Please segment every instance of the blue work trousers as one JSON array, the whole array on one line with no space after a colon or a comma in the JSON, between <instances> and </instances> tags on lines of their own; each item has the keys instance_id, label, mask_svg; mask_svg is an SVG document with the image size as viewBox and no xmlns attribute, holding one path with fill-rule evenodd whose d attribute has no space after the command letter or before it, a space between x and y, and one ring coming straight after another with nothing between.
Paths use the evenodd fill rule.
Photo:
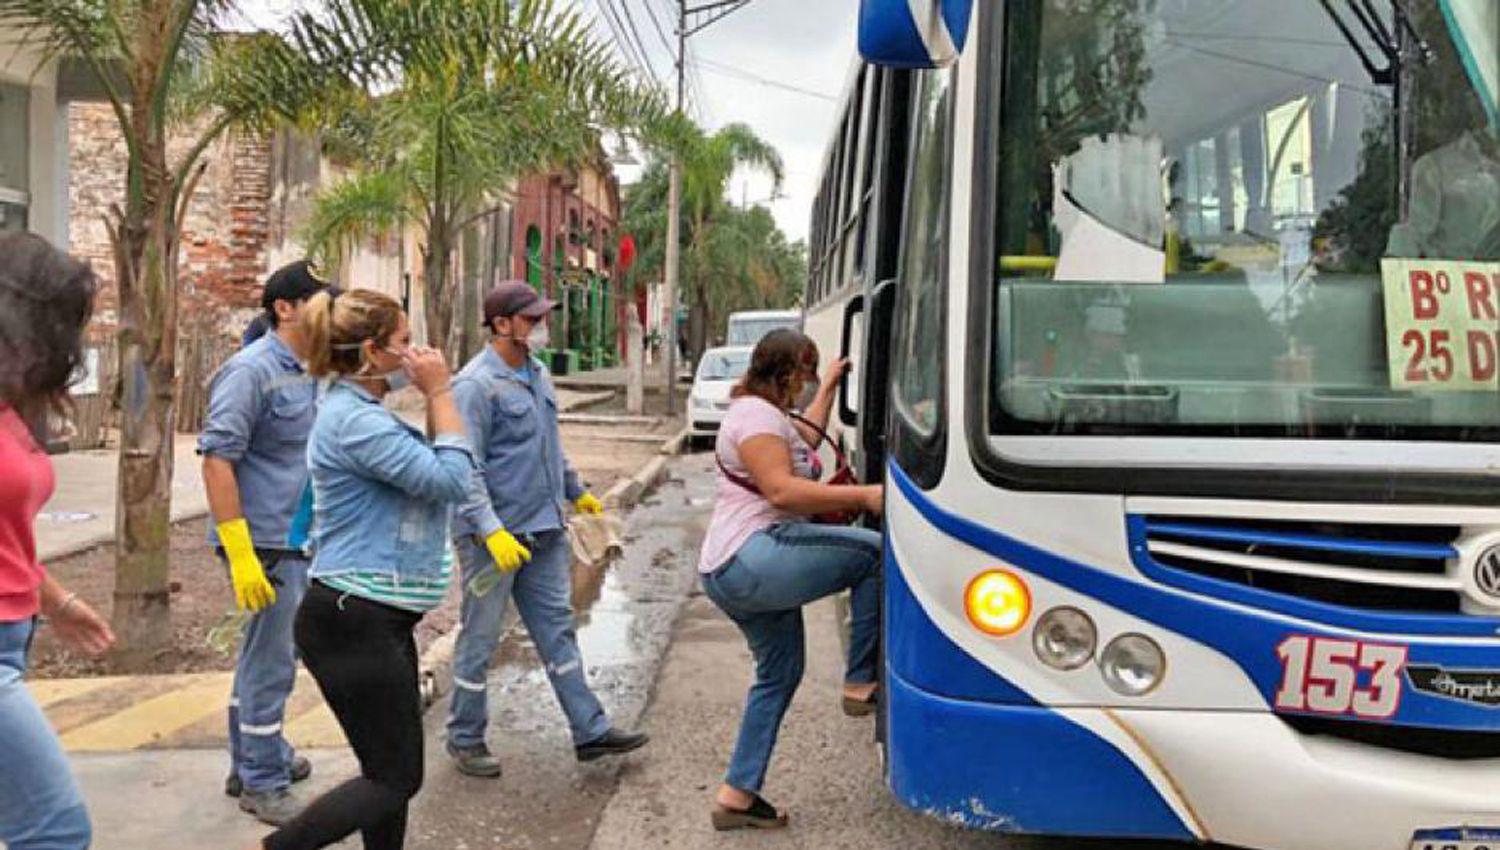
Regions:
<instances>
[{"instance_id":1,"label":"blue work trousers","mask_svg":"<svg viewBox=\"0 0 1500 850\"><path fill-rule=\"evenodd\" d=\"M802 679L806 659L802 606L846 589L851 591L851 622L845 682L857 685L876 681L879 622L878 576L881 554L881 537L868 529L790 522L752 534L730 560L702 579L706 594L741 628L757 666L725 782L746 792L758 792L762 787L783 717Z\"/></svg>"},{"instance_id":2,"label":"blue work trousers","mask_svg":"<svg viewBox=\"0 0 1500 850\"><path fill-rule=\"evenodd\" d=\"M0 772L0 845L15 850L81 850L91 844L91 827L86 808L56 734L24 684L27 651L34 628L34 619L0 623L0 743L5 763Z\"/></svg>"},{"instance_id":3,"label":"blue work trousers","mask_svg":"<svg viewBox=\"0 0 1500 850\"><path fill-rule=\"evenodd\" d=\"M567 718L575 746L602 738L611 726L604 709L587 682L576 637L571 599L572 550L565 532L560 529L519 536L533 557L517 571L508 574L486 595L477 598L467 587L475 577L496 568L487 550L468 535L455 540L464 584L460 630L453 666L454 685L447 740L456 747L470 747L484 742L488 717L487 676L491 658L501 638L502 621L507 602L512 598L541 658L555 694Z\"/></svg>"},{"instance_id":4,"label":"blue work trousers","mask_svg":"<svg viewBox=\"0 0 1500 850\"><path fill-rule=\"evenodd\" d=\"M261 550L261 563L276 592L276 603L253 615L245 626L228 709L228 724L231 770L237 774L248 792L263 793L288 787L294 751L283 735L285 706L295 683L297 660L293 629L296 614L307 588L309 561L299 554Z\"/></svg>"}]
</instances>

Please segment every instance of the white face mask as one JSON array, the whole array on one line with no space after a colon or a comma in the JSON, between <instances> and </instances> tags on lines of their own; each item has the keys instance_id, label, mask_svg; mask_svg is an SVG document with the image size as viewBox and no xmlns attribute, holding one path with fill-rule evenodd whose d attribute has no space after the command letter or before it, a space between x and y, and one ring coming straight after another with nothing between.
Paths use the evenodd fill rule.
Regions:
<instances>
[{"instance_id":1,"label":"white face mask","mask_svg":"<svg viewBox=\"0 0 1500 850\"><path fill-rule=\"evenodd\" d=\"M538 321L533 327L526 338L525 343L529 351L533 353L548 348L550 344L550 334L548 324L544 321Z\"/></svg>"},{"instance_id":2,"label":"white face mask","mask_svg":"<svg viewBox=\"0 0 1500 850\"><path fill-rule=\"evenodd\" d=\"M404 365L379 375L379 379L384 380L390 392L395 392L410 386L412 382L410 374ZM401 356L398 352L386 349L386 353L396 356Z\"/></svg>"},{"instance_id":3,"label":"white face mask","mask_svg":"<svg viewBox=\"0 0 1500 850\"><path fill-rule=\"evenodd\" d=\"M410 375L404 366L383 374L380 377L386 384L390 391L395 392L411 385L412 381Z\"/></svg>"}]
</instances>

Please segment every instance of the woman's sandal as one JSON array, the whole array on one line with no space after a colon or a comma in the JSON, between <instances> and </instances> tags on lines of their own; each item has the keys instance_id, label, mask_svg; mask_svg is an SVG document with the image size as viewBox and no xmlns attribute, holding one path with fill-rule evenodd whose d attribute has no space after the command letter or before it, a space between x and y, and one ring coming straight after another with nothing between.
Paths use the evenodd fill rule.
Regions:
<instances>
[{"instance_id":1,"label":"woman's sandal","mask_svg":"<svg viewBox=\"0 0 1500 850\"><path fill-rule=\"evenodd\" d=\"M725 831L744 828L767 829L778 829L786 827L789 821L787 814L778 810L757 794L754 794L751 806L747 809L732 809L721 804L716 803L711 814L712 825L716 831Z\"/></svg>"},{"instance_id":2,"label":"woman's sandal","mask_svg":"<svg viewBox=\"0 0 1500 850\"><path fill-rule=\"evenodd\" d=\"M846 696L842 696L842 709L845 715L851 717L863 717L874 713L878 705L879 691L877 689L864 699L857 699Z\"/></svg>"}]
</instances>

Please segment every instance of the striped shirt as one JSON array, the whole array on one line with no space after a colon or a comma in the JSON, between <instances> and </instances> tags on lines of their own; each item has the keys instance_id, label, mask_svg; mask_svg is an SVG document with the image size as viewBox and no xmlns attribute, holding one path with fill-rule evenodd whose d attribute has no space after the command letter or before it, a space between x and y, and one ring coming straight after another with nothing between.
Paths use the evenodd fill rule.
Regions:
<instances>
[{"instance_id":1,"label":"striped shirt","mask_svg":"<svg viewBox=\"0 0 1500 850\"><path fill-rule=\"evenodd\" d=\"M391 574L358 571L318 577L318 581L332 589L403 610L422 614L437 608L444 601L453 573L453 557L451 548L445 548L440 575L430 578L403 580Z\"/></svg>"}]
</instances>

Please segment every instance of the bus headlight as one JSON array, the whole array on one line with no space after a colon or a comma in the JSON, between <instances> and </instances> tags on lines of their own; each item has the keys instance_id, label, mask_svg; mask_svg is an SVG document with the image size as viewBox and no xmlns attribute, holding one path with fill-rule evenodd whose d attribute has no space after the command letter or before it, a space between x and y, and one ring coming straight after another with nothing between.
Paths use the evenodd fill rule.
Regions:
<instances>
[{"instance_id":1,"label":"bus headlight","mask_svg":"<svg viewBox=\"0 0 1500 850\"><path fill-rule=\"evenodd\" d=\"M1093 658L1097 643L1097 631L1093 622L1084 612L1072 607L1057 607L1049 610L1040 617L1033 631L1033 648L1038 658L1047 665L1059 670L1074 670L1086 664Z\"/></svg>"},{"instance_id":2,"label":"bus headlight","mask_svg":"<svg viewBox=\"0 0 1500 850\"><path fill-rule=\"evenodd\" d=\"M1018 576L1004 570L992 570L981 573L971 580L966 589L964 599L965 611L971 623L982 632L997 637L1009 636L1023 628L1029 616L1031 601L1028 588Z\"/></svg>"},{"instance_id":3,"label":"bus headlight","mask_svg":"<svg viewBox=\"0 0 1500 850\"><path fill-rule=\"evenodd\" d=\"M1139 697L1148 693L1158 686L1166 672L1166 660L1163 650L1155 641L1145 635L1130 633L1112 639L1100 655L1099 666L1104 679L1111 689L1125 696Z\"/></svg>"}]
</instances>

